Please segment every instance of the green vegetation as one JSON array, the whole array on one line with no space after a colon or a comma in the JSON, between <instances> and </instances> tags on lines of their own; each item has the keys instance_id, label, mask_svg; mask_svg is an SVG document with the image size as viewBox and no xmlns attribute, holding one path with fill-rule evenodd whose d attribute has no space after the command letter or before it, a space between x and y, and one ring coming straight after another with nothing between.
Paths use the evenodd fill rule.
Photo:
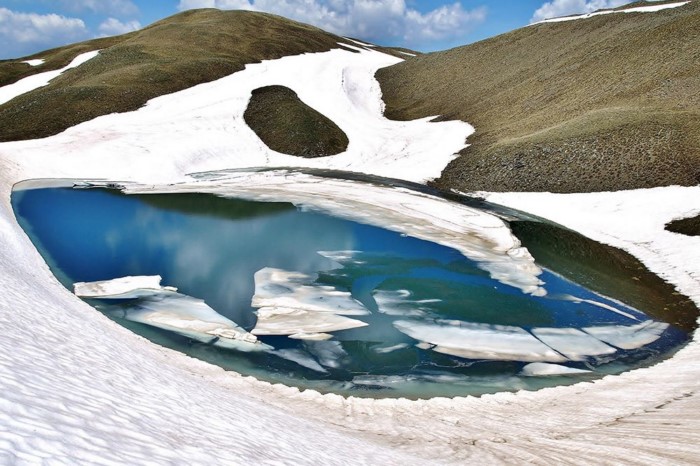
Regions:
<instances>
[{"instance_id":1,"label":"green vegetation","mask_svg":"<svg viewBox=\"0 0 700 466\"><path fill-rule=\"evenodd\" d=\"M300 100L295 91L283 86L268 86L254 90L248 106L244 114L245 121L264 143L271 149L282 153L309 158L320 157L337 154L346 151L349 142L347 136L335 123Z\"/></svg>"},{"instance_id":2,"label":"green vegetation","mask_svg":"<svg viewBox=\"0 0 700 466\"><path fill-rule=\"evenodd\" d=\"M700 236L700 215L696 216L677 220L670 222L666 225L666 230L673 232L682 234L690 236Z\"/></svg>"},{"instance_id":3,"label":"green vegetation","mask_svg":"<svg viewBox=\"0 0 700 466\"><path fill-rule=\"evenodd\" d=\"M441 188L462 190L583 192L640 188L674 184L693 185L700 183L700 47L700 0L681 7L653 13L608 14L580 20L534 25L464 47L419 56L400 64L379 70L377 77L381 83L388 118L403 120L436 115L470 122L477 129L468 146L445 170L436 184Z\"/></svg>"},{"instance_id":4,"label":"green vegetation","mask_svg":"<svg viewBox=\"0 0 700 466\"><path fill-rule=\"evenodd\" d=\"M217 79L243 69L246 64L302 53L326 51L337 47L337 41L351 43L317 28L269 14L207 9L187 11L156 23L139 31L112 38L95 40L56 49L17 60L0 62L0 83L8 84L27 75L63 67L81 52L102 49L99 56L53 80L50 85L20 96L0 106L0 141L20 140L50 136L77 124L105 114L135 110L152 98ZM28 58L43 58L47 62L40 66L32 67L19 62Z\"/></svg>"}]
</instances>

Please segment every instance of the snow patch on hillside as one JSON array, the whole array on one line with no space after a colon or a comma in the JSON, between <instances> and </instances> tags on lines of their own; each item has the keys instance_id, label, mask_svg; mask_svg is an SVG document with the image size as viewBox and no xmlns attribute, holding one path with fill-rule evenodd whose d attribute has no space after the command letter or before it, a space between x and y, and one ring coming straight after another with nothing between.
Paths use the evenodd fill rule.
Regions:
<instances>
[{"instance_id":1,"label":"snow patch on hillside","mask_svg":"<svg viewBox=\"0 0 700 466\"><path fill-rule=\"evenodd\" d=\"M668 9L680 7L686 5L690 1L685 1L681 2L656 5L643 6L617 10L606 10L598 11L586 14L553 18L546 19L532 24L563 22L581 19L585 19L597 16L618 13L643 13L656 12Z\"/></svg>"},{"instance_id":2,"label":"snow patch on hillside","mask_svg":"<svg viewBox=\"0 0 700 466\"><path fill-rule=\"evenodd\" d=\"M4 146L40 168L47 147L69 167L81 167L88 178L104 160L118 153L124 164L113 177L135 177L132 167L146 165L147 175L167 179L184 174L183 168L196 160L198 169L240 168L269 166L326 168L360 172L421 182L438 177L443 169L466 145L466 139L475 129L460 121L430 122L431 118L409 121L394 121L384 118L380 87L373 75L378 68L397 63L400 59L383 53L358 48L358 53L337 49L322 53L300 55L248 65L244 70L218 80L153 99L137 111L103 116L68 129L63 133L46 139L11 143ZM254 89L272 85L281 85L293 89L302 101L332 120L349 137L347 151L334 156L306 159L279 153L268 148L244 121L243 115ZM75 169L65 172L76 178Z\"/></svg>"},{"instance_id":3,"label":"snow patch on hillside","mask_svg":"<svg viewBox=\"0 0 700 466\"><path fill-rule=\"evenodd\" d=\"M0 105L1 105L18 96L47 85L54 79L66 71L79 66L98 55L100 51L91 51L79 55L66 66L60 69L36 74L22 79L12 84L0 87ZM24 62L36 67L44 61L42 60L31 60Z\"/></svg>"}]
</instances>

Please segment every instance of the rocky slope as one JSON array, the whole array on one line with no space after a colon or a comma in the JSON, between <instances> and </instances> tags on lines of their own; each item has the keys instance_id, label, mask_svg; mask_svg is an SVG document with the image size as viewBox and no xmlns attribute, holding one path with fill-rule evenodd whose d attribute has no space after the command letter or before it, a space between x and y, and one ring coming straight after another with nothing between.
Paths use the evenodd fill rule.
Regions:
<instances>
[{"instance_id":1,"label":"rocky slope","mask_svg":"<svg viewBox=\"0 0 700 466\"><path fill-rule=\"evenodd\" d=\"M441 187L461 190L582 192L641 188L674 184L694 185L700 182L700 41L700 2L693 1L685 5L652 13L606 14L583 19L534 25L470 45L418 57L377 72L387 106L386 116L401 120L435 115L468 121L477 128L468 148L446 168L438 183Z\"/></svg>"}]
</instances>

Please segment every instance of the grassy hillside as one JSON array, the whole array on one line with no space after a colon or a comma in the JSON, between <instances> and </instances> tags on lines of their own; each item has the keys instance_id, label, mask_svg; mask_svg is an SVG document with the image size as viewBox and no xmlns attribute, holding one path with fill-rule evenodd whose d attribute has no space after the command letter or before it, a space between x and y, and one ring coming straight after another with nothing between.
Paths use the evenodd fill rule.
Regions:
<instances>
[{"instance_id":1,"label":"grassy hillside","mask_svg":"<svg viewBox=\"0 0 700 466\"><path fill-rule=\"evenodd\" d=\"M464 47L420 56L377 72L387 106L386 116L401 120L435 115L472 122L477 132L468 140L472 145L447 167L437 185L462 190L544 190L556 192L573 192L627 189L673 184L692 185L700 183L700 11L700 1L696 0L685 6L654 13L618 13L565 22L534 25Z\"/></svg>"},{"instance_id":2,"label":"grassy hillside","mask_svg":"<svg viewBox=\"0 0 700 466\"><path fill-rule=\"evenodd\" d=\"M264 143L271 149L282 153L309 158L321 157L340 153L346 150L349 142L345 133L332 121L303 102L292 89L282 86L267 86L254 90L244 116L245 121Z\"/></svg>"},{"instance_id":3,"label":"grassy hillside","mask_svg":"<svg viewBox=\"0 0 700 466\"><path fill-rule=\"evenodd\" d=\"M0 141L27 139L53 135L71 126L101 115L137 109L151 98L217 79L243 69L245 64L307 52L321 52L337 47L337 41L353 43L319 29L269 14L206 9L188 11L158 22L142 30L117 37L95 40L56 49L17 60L0 62L0 85L8 84L30 74L63 67L79 54L86 51L103 49L99 56L57 78L47 86L18 97L0 107ZM36 68L19 62L29 58L44 58L47 62Z\"/></svg>"}]
</instances>

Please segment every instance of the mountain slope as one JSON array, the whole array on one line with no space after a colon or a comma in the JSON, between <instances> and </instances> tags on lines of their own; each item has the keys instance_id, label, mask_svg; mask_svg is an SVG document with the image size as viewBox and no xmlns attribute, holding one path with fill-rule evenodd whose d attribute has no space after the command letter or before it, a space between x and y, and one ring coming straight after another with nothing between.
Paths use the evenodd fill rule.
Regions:
<instances>
[{"instance_id":1,"label":"mountain slope","mask_svg":"<svg viewBox=\"0 0 700 466\"><path fill-rule=\"evenodd\" d=\"M206 9L187 11L158 22L142 30L117 37L86 42L41 53L28 58L43 58L47 61L39 67L31 67L17 60L0 62L0 85L10 83L30 74L60 68L80 53L102 48L99 56L53 80L50 85L20 96L0 107L0 142L43 137L55 134L77 124L105 114L135 110L152 98L184 89L229 75L244 68L246 64L309 52L323 52L338 47L338 42L353 43L314 27L269 14L248 12Z\"/></svg>"},{"instance_id":2,"label":"mountain slope","mask_svg":"<svg viewBox=\"0 0 700 466\"><path fill-rule=\"evenodd\" d=\"M700 34L700 2L694 1L684 6L653 13L610 14L572 21L533 25L476 44L422 56L378 71L388 118L403 120L436 115L467 121L477 128L468 148L445 169L438 185L461 190L497 190L575 192L630 189L673 184L690 185L700 183Z\"/></svg>"}]
</instances>

